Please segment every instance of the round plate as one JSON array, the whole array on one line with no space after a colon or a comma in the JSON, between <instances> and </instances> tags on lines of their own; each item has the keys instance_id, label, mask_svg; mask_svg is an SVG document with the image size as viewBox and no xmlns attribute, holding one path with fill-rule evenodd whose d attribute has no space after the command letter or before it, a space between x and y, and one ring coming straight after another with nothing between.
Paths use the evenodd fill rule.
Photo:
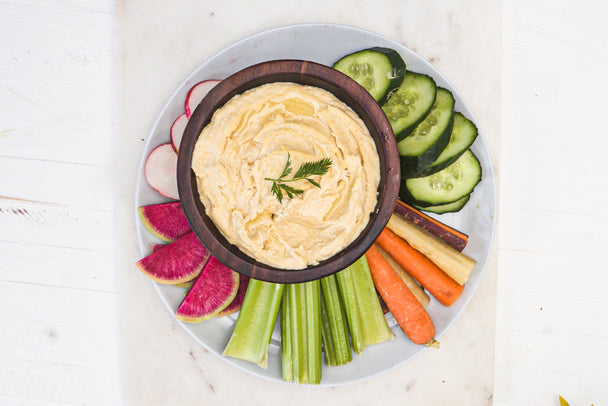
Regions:
<instances>
[{"instance_id":1,"label":"round plate","mask_svg":"<svg viewBox=\"0 0 608 406\"><path fill-rule=\"evenodd\" d=\"M169 129L174 120L184 112L184 99L189 89L197 82L208 79L222 79L250 65L274 59L305 59L330 66L342 56L361 49L377 46L393 48L403 57L409 70L427 74L433 77L438 85L451 90L456 100L455 109L475 122L473 115L459 94L444 76L420 56L397 42L372 32L352 27L328 24L303 24L276 28L246 38L224 49L200 65L175 91L161 111L148 137L142 156L136 182L135 211L139 206L167 201L148 185L143 172L146 156L158 145L169 142ZM426 308L435 324L438 339L444 333L463 311L473 295L480 281L490 253L495 228L496 196L495 178L489 153L481 132L471 148L480 161L483 173L482 180L473 193L469 202L460 212L435 217L469 235L469 241L464 253L478 261L461 296L451 307L444 307L433 298ZM386 319L397 339L367 348L361 356L354 355L352 363L338 367L323 367L321 385L328 386L350 383L373 377L398 367L427 348L413 344L403 334L391 315ZM193 324L179 322L188 333L207 349L238 368L267 379L281 382L280 337L277 323L270 344L267 369L262 369L251 363L221 356L223 350L230 337L237 314ZM156 290L170 312L174 314L183 296L184 289L155 283ZM145 229L136 214L136 230L142 257L150 253L150 245L160 242Z\"/></svg>"}]
</instances>

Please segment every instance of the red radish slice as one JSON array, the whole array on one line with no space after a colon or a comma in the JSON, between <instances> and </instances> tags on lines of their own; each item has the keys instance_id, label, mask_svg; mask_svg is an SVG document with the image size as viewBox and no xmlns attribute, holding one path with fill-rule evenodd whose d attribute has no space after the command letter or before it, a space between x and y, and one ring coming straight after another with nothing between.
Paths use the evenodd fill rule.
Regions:
<instances>
[{"instance_id":1,"label":"red radish slice","mask_svg":"<svg viewBox=\"0 0 608 406\"><path fill-rule=\"evenodd\" d=\"M236 295L232 301L227 307L216 314L216 317L226 316L234 313L240 310L249 283L249 279L247 276L240 274L239 277L239 286Z\"/></svg>"},{"instance_id":2,"label":"red radish slice","mask_svg":"<svg viewBox=\"0 0 608 406\"><path fill-rule=\"evenodd\" d=\"M157 251L162 248L166 247L167 244L151 244L150 247L151 253L153 253Z\"/></svg>"},{"instance_id":3,"label":"red radish slice","mask_svg":"<svg viewBox=\"0 0 608 406\"><path fill-rule=\"evenodd\" d=\"M194 85L189 91L185 99L185 113L188 119L189 119L196 108L210 90L222 81L220 80L205 80Z\"/></svg>"},{"instance_id":4,"label":"red radish slice","mask_svg":"<svg viewBox=\"0 0 608 406\"><path fill-rule=\"evenodd\" d=\"M166 245L138 261L135 265L147 276L159 283L175 285L190 281L197 277L200 274L210 255L206 248L202 245L194 233L190 232L176 241Z\"/></svg>"},{"instance_id":5,"label":"red radish slice","mask_svg":"<svg viewBox=\"0 0 608 406\"><path fill-rule=\"evenodd\" d=\"M201 273L180 304L176 312L176 318L186 322L199 322L213 317L219 312L228 306L233 300L237 292L239 283L239 274L233 271L218 260L215 257L211 256Z\"/></svg>"},{"instance_id":6,"label":"red radish slice","mask_svg":"<svg viewBox=\"0 0 608 406\"><path fill-rule=\"evenodd\" d=\"M167 246L167 244L151 244L150 247L151 252L153 253ZM176 287L188 288L192 286L194 282L191 279L191 281L176 284L172 285ZM238 291L237 294L238 296Z\"/></svg>"},{"instance_id":7,"label":"red radish slice","mask_svg":"<svg viewBox=\"0 0 608 406\"><path fill-rule=\"evenodd\" d=\"M183 136L184 131L188 122L188 116L184 113L177 118L172 125L170 131L171 143L175 151L178 152L180 143Z\"/></svg>"},{"instance_id":8,"label":"red radish slice","mask_svg":"<svg viewBox=\"0 0 608 406\"><path fill-rule=\"evenodd\" d=\"M144 170L146 179L150 186L163 196L173 199L179 199L177 184L177 155L170 143L166 143L155 148L149 155L146 161Z\"/></svg>"},{"instance_id":9,"label":"red radish slice","mask_svg":"<svg viewBox=\"0 0 608 406\"><path fill-rule=\"evenodd\" d=\"M146 229L154 235L164 241L171 242L188 233L191 229L179 201L173 202L142 206L137 209L141 220Z\"/></svg>"}]
</instances>

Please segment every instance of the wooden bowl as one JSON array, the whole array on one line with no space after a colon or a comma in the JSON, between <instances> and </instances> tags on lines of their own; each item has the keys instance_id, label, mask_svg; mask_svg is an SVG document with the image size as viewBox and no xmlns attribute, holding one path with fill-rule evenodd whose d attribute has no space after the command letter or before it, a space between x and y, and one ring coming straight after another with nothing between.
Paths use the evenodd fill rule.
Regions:
<instances>
[{"instance_id":1,"label":"wooden bowl","mask_svg":"<svg viewBox=\"0 0 608 406\"><path fill-rule=\"evenodd\" d=\"M233 270L255 279L278 283L297 283L318 279L335 273L345 268L362 256L376 239L387 223L396 202L400 181L399 159L395 138L389 122L379 105L361 86L345 75L329 67L308 61L294 60L277 60L262 63L246 68L225 79L210 91L195 110L188 123L180 145L177 170L179 195L183 209L192 229L211 254ZM339 253L314 266L299 270L286 270L259 263L228 242L207 215L199 197L196 177L191 168L193 149L201 131L209 122L214 112L233 97L255 87L272 82L291 82L314 86L327 90L354 110L364 122L374 140L379 157L381 175L378 190L378 198L376 206L365 229L352 243Z\"/></svg>"}]
</instances>

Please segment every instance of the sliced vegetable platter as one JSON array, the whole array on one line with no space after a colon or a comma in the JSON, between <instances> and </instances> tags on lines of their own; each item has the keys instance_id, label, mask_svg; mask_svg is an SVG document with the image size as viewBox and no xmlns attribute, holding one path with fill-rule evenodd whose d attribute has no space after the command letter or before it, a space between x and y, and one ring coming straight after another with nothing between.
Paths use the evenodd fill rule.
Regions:
<instances>
[{"instance_id":1,"label":"sliced vegetable platter","mask_svg":"<svg viewBox=\"0 0 608 406\"><path fill-rule=\"evenodd\" d=\"M170 129L176 119L184 113L184 101L189 90L198 82L211 79L222 79L250 65L273 59L305 59L330 66L345 55L367 48L378 47L392 48L402 56L409 70L431 76L438 85L451 91L455 100L454 109L474 122L474 116L457 91L441 73L417 54L395 41L371 32L352 27L328 24L301 24L277 28L248 37L224 49L201 64L173 93L157 118L146 141L136 182L135 210L142 206L168 201L148 185L144 172L146 157L159 145L170 142ZM447 308L433 298L426 308L434 323L438 341L463 311L473 295L479 283L489 256L495 228L496 196L495 179L490 157L481 132L470 149L480 161L483 175L468 203L459 212L432 216L470 236L464 252L477 262L460 298ZM321 385L328 386L351 383L376 376L403 364L427 348L409 341L389 313L387 319L396 339L366 348L361 356L354 354L352 363L337 367L324 367ZM270 344L267 370L254 364L221 355L231 335L238 313L223 317L217 317L198 323L180 323L189 334L208 350L238 368L267 379L282 382L280 351L280 330L277 322ZM154 283L158 295L173 315L184 296L184 288ZM162 242L146 230L136 214L136 232L142 257L150 253L154 244Z\"/></svg>"}]
</instances>

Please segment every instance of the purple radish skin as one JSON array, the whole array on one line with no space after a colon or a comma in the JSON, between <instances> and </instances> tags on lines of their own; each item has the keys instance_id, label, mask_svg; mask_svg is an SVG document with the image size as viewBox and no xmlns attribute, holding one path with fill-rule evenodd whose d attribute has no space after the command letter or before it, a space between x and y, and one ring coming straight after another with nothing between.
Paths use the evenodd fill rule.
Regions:
<instances>
[{"instance_id":1,"label":"purple radish skin","mask_svg":"<svg viewBox=\"0 0 608 406\"><path fill-rule=\"evenodd\" d=\"M178 117L174 122L171 127L170 131L171 143L175 152L179 152L179 146L185 129L188 122L188 116L184 113Z\"/></svg>"},{"instance_id":2,"label":"purple radish skin","mask_svg":"<svg viewBox=\"0 0 608 406\"><path fill-rule=\"evenodd\" d=\"M209 258L210 254L198 239L194 233L190 232L176 241L166 245L140 260L135 264L140 271L153 280L159 283L173 285L189 282L198 276Z\"/></svg>"},{"instance_id":3,"label":"purple radish skin","mask_svg":"<svg viewBox=\"0 0 608 406\"><path fill-rule=\"evenodd\" d=\"M143 224L148 231L160 239L167 242L172 242L191 231L191 229L179 201L173 202L142 206L138 208L138 213Z\"/></svg>"},{"instance_id":4,"label":"purple radish skin","mask_svg":"<svg viewBox=\"0 0 608 406\"><path fill-rule=\"evenodd\" d=\"M171 143L167 143L158 146L151 151L146 161L144 171L146 180L151 187L163 196L179 201L179 195L177 185L177 155Z\"/></svg>"},{"instance_id":5,"label":"purple radish skin","mask_svg":"<svg viewBox=\"0 0 608 406\"><path fill-rule=\"evenodd\" d=\"M233 271L218 260L215 257L211 256L199 276L191 287L179 306L176 311L176 318L182 321L193 323L209 319L213 317L232 302L237 293L239 284L239 274Z\"/></svg>"},{"instance_id":6,"label":"purple radish skin","mask_svg":"<svg viewBox=\"0 0 608 406\"><path fill-rule=\"evenodd\" d=\"M220 80L206 80L196 84L191 88L187 94L185 101L185 113L188 119L190 118L196 108L210 90L222 81Z\"/></svg>"}]
</instances>

